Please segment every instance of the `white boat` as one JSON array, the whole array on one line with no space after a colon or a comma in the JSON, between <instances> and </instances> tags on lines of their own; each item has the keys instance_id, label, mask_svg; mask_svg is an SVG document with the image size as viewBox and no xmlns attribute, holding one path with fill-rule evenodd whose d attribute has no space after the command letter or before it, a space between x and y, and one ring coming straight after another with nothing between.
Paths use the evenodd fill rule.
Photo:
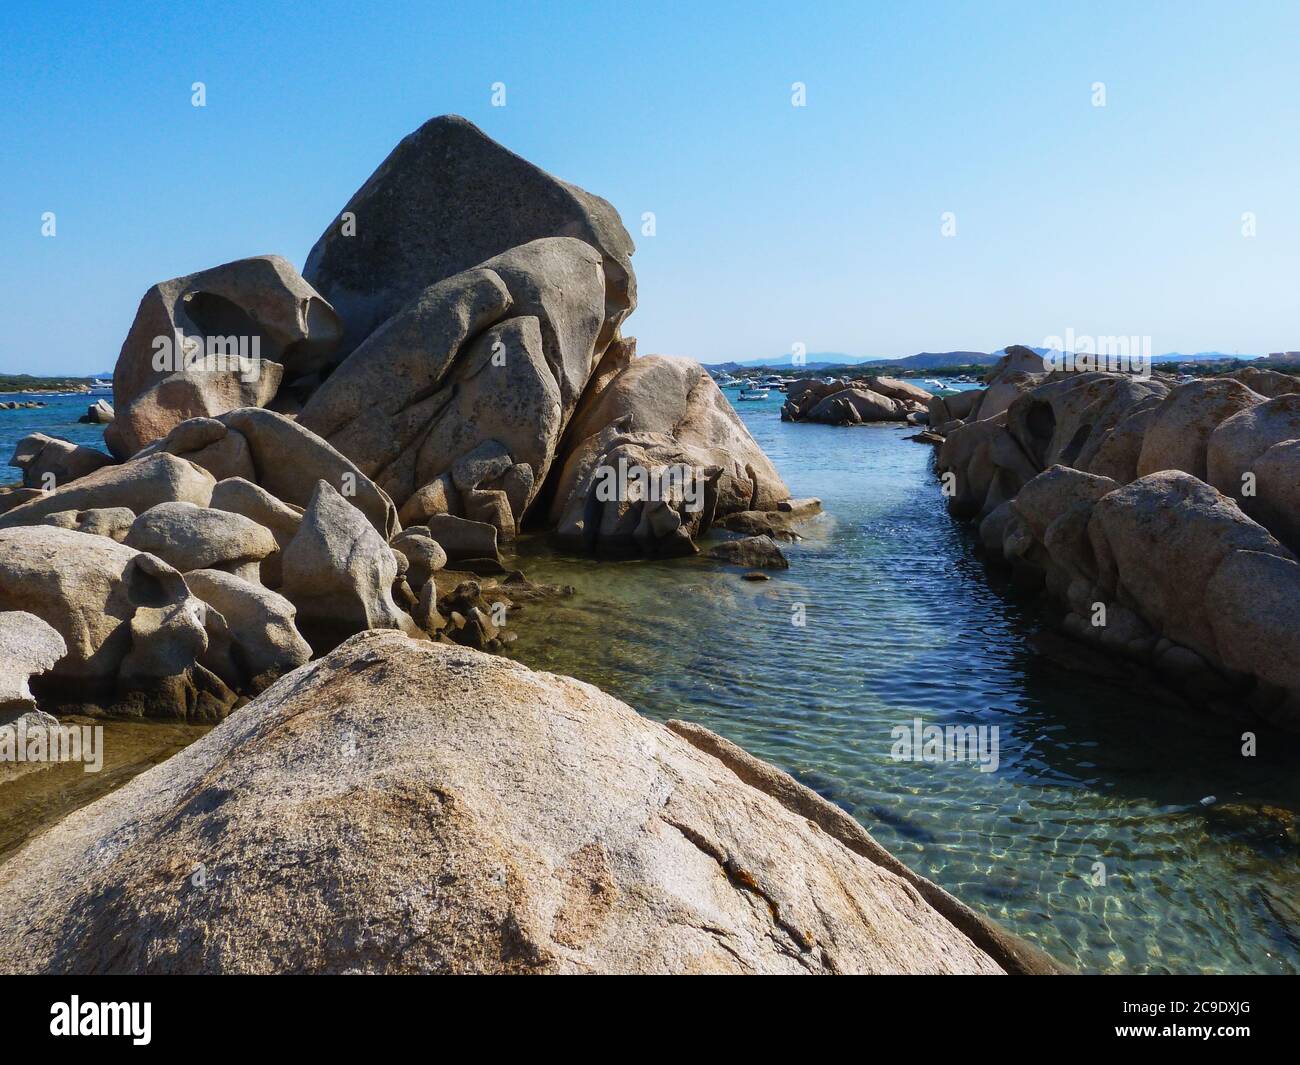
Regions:
<instances>
[{"instance_id":1,"label":"white boat","mask_svg":"<svg viewBox=\"0 0 1300 1065\"><path fill-rule=\"evenodd\" d=\"M769 395L769 389L762 387L745 387L738 396L738 400L749 401L757 401L766 400Z\"/></svg>"}]
</instances>

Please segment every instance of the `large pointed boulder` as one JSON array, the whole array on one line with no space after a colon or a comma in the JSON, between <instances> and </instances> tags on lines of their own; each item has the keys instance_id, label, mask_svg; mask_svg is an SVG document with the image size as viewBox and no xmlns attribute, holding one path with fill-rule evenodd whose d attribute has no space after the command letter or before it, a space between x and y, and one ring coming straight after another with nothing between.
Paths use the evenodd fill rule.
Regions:
<instances>
[{"instance_id":1,"label":"large pointed boulder","mask_svg":"<svg viewBox=\"0 0 1300 1065\"><path fill-rule=\"evenodd\" d=\"M403 139L330 224L309 254L303 276L337 309L347 328L338 359L350 353L377 327L430 286L524 243L547 237L574 237L597 249L602 261L605 292L601 348L613 338L619 324L635 307L635 280L630 260L634 247L615 210L606 200L552 176L501 146L464 118L452 115L434 118Z\"/></svg>"}]
</instances>

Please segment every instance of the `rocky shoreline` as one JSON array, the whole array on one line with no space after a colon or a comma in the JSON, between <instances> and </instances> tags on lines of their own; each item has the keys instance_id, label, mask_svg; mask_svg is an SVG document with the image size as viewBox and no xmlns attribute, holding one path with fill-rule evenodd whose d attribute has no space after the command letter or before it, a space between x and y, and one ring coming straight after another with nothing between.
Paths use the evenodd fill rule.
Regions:
<instances>
[{"instance_id":1,"label":"rocky shoreline","mask_svg":"<svg viewBox=\"0 0 1300 1065\"><path fill-rule=\"evenodd\" d=\"M806 421L837 425L851 425L879 422L902 422L912 425L925 425L929 422L928 404L933 397L930 392L902 379L884 376L868 376L862 379L821 381L813 379L798 380L788 386L781 412L783 421Z\"/></svg>"},{"instance_id":2,"label":"rocky shoreline","mask_svg":"<svg viewBox=\"0 0 1300 1065\"><path fill-rule=\"evenodd\" d=\"M779 475L699 363L637 353L619 327L636 304L631 241L609 203L539 171L458 117L434 118L402 142L330 224L310 254L304 277L279 256L256 256L157 284L144 295L116 365L105 439L113 457L38 433L21 440L13 458L24 478L0 497L0 611L27 611L57 632L67 650L50 668L32 662L24 674L45 708L214 722L273 681L358 632L379 627L490 650L510 638L507 622L516 605L549 593L501 563L499 548L526 528L546 531L568 550L605 557L670 557L698 552L697 541L731 516L796 508Z\"/></svg>"},{"instance_id":3,"label":"rocky shoreline","mask_svg":"<svg viewBox=\"0 0 1300 1065\"><path fill-rule=\"evenodd\" d=\"M35 433L14 454L24 480L0 495L0 726L51 733L74 713L221 724L179 754L33 838L0 866L0 962L7 971L76 972L450 971L1043 972L1053 964L892 859L852 820L782 774L697 727L654 725L598 690L479 653L508 643L513 611L566 590L536 585L503 565L500 548L528 528L595 559L694 555L706 535L737 536L713 557L743 567L788 565L775 542L820 507L791 493L704 369L690 361L637 354L620 326L636 304L631 241L611 205L517 158L462 118L432 119L402 142L327 227L300 274L280 256L256 256L157 284L145 294L115 367L113 406L102 413L112 456Z\"/></svg>"},{"instance_id":4,"label":"rocky shoreline","mask_svg":"<svg viewBox=\"0 0 1300 1065\"><path fill-rule=\"evenodd\" d=\"M1300 492L1300 378L1257 367L1192 382L1108 372L1050 372L1039 355L1014 346L989 373L985 390L930 401L930 421L939 443L935 464L952 515L978 523L980 540L989 557L1011 567L1019 584L1042 590L1066 609L1062 628L1077 638L1150 666L1192 703L1246 722L1259 719L1300 732Z\"/></svg>"}]
</instances>

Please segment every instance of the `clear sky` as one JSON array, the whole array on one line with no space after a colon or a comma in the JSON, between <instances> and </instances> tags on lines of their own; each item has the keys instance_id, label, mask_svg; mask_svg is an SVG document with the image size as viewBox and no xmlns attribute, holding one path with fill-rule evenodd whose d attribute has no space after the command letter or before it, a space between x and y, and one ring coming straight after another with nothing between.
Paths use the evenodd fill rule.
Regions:
<instances>
[{"instance_id":1,"label":"clear sky","mask_svg":"<svg viewBox=\"0 0 1300 1065\"><path fill-rule=\"evenodd\" d=\"M1300 5L1293 3L750 3L407 3L39 4L8 1L0 21L0 372L87 373L111 369L140 297L152 283L248 255L278 252L300 266L321 231L402 136L436 113L460 112L523 157L614 202L635 240L641 306L624 327L646 351L688 355L707 361L775 356L802 342L807 350L896 357L922 350L987 349L1067 334L1151 336L1152 351L1300 349L1300 63ZM207 107L191 106L194 81L206 83ZM506 107L491 106L492 83L506 83ZM792 83L806 84L806 107L792 107ZM56 213L56 236L42 237L43 213ZM656 235L641 235L642 213L655 213ZM1254 213L1256 236L1242 236L1244 213ZM941 234L945 211L955 216L956 236Z\"/></svg>"}]
</instances>

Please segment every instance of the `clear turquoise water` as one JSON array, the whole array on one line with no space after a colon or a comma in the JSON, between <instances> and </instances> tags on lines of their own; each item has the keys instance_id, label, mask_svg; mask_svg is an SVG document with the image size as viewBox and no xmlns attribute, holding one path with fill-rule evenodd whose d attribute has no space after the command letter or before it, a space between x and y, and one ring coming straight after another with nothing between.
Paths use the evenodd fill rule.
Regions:
<instances>
[{"instance_id":1,"label":"clear turquoise water","mask_svg":"<svg viewBox=\"0 0 1300 1065\"><path fill-rule=\"evenodd\" d=\"M1037 608L1006 593L974 554L971 532L948 518L930 468L932 450L896 428L781 424L778 393L766 402L736 406L795 494L819 496L827 511L788 552L792 568L763 583L743 582L738 571L701 560L593 564L558 557L536 540L520 545L521 563L532 578L575 585L579 595L555 605L534 625L520 617L513 655L535 668L567 673L599 685L655 719L682 717L704 724L785 769L854 815L903 861L1067 962L1091 972L1300 972L1300 834L1293 819L1300 808L1300 741L1261 732L1260 757L1240 757L1240 729L1160 701L1160 690L1066 667L1029 644L1047 625ZM985 774L972 764L892 761L890 729L917 716L929 724L997 724L1002 766ZM806 628L791 625L794 605L806 604ZM1105 885L1094 884L1097 861L1105 864Z\"/></svg>"}]
</instances>

